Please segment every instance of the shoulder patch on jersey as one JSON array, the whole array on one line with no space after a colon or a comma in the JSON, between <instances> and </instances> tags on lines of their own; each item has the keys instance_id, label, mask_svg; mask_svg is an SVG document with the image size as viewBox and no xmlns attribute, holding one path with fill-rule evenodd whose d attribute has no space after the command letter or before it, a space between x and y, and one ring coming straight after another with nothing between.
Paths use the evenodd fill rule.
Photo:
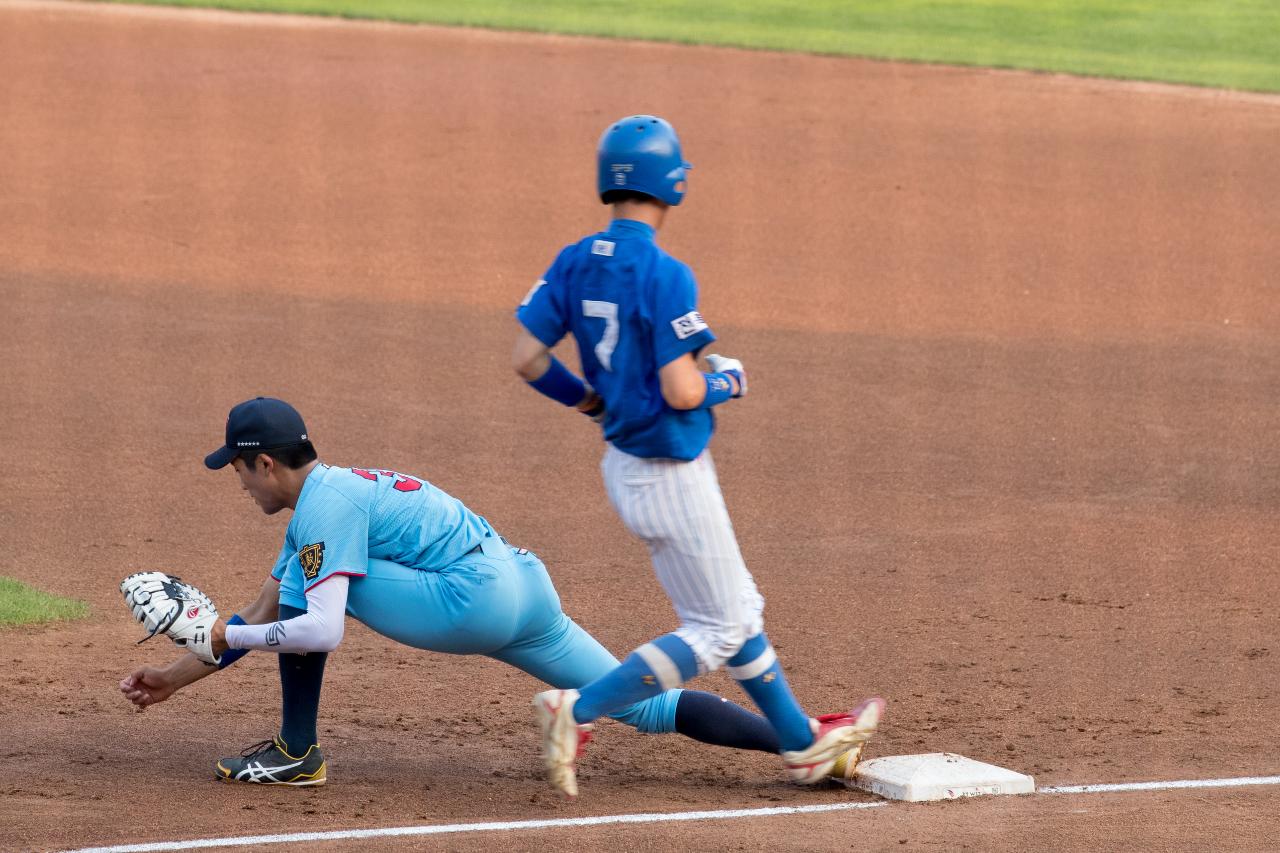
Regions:
<instances>
[{"instance_id":1,"label":"shoulder patch on jersey","mask_svg":"<svg viewBox=\"0 0 1280 853\"><path fill-rule=\"evenodd\" d=\"M546 284L546 279L539 279L530 289L520 304L521 307L529 305L537 291Z\"/></svg>"},{"instance_id":2,"label":"shoulder patch on jersey","mask_svg":"<svg viewBox=\"0 0 1280 853\"><path fill-rule=\"evenodd\" d=\"M671 325L678 339L683 340L688 338L697 333L709 329L708 325L704 320L699 312L695 310L688 313L671 321Z\"/></svg>"},{"instance_id":3,"label":"shoulder patch on jersey","mask_svg":"<svg viewBox=\"0 0 1280 853\"><path fill-rule=\"evenodd\" d=\"M610 257L614 255L615 243L610 241L602 240L595 240L592 245L591 252L596 255L608 256Z\"/></svg>"},{"instance_id":4,"label":"shoulder patch on jersey","mask_svg":"<svg viewBox=\"0 0 1280 853\"><path fill-rule=\"evenodd\" d=\"M299 552L299 561L305 578L309 580L315 579L318 575L322 566L325 547L323 541L305 546Z\"/></svg>"}]
</instances>

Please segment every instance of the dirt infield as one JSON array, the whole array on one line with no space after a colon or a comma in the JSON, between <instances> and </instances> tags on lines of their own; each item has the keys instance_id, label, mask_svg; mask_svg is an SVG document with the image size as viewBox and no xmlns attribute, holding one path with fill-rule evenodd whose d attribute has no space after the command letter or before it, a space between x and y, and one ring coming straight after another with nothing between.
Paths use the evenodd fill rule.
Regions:
<instances>
[{"instance_id":1,"label":"dirt infield","mask_svg":"<svg viewBox=\"0 0 1280 853\"><path fill-rule=\"evenodd\" d=\"M227 473L202 469L231 404L259 392L283 396L301 408L325 460L419 473L458 496L548 563L569 612L619 653L673 626L669 605L603 496L592 429L523 388L507 366L513 307L563 243L604 221L591 199L594 139L608 119L643 110L672 118L695 165L688 204L674 213L661 241L698 270L705 314L729 351L751 368L752 396L725 411L714 450L744 552L767 598L770 633L807 708L834 711L871 692L890 698L889 716L872 754L950 750L1033 774L1041 785L1280 774L1279 514L1280 244L1275 238L1280 99L1062 78L764 53L457 30L19 2L0 6L0 306L1 574L91 602L94 616L79 625L0 632L0 849L46 849L224 835L838 802L861 795L787 787L773 761L605 726L583 766L580 803L558 803L542 778L528 702L534 681L491 662L414 653L354 625L330 663L320 724L332 782L318 791L243 790L211 782L211 762L269 734L278 716L274 660L259 654L145 714L133 713L114 685L135 664L169 659L161 641L140 647L115 586L141 568L175 569L231 607L253 595L278 548L285 521L260 515ZM511 833L508 849L1267 849L1280 831L1279 791L1274 788L978 801L724 822ZM494 838L461 836L368 843L375 848L486 849ZM735 686L717 674L704 685L736 697Z\"/></svg>"}]
</instances>

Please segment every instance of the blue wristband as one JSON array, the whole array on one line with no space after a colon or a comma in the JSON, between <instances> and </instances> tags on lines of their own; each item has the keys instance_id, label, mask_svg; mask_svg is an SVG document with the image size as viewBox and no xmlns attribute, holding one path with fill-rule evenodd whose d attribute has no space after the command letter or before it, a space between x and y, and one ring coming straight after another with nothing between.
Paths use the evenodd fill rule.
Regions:
<instances>
[{"instance_id":1,"label":"blue wristband","mask_svg":"<svg viewBox=\"0 0 1280 853\"><path fill-rule=\"evenodd\" d=\"M248 649L230 649L221 656L218 668L223 669L232 664L248 653ZM248 624L237 613L227 620L227 625L241 625Z\"/></svg>"},{"instance_id":2,"label":"blue wristband","mask_svg":"<svg viewBox=\"0 0 1280 853\"><path fill-rule=\"evenodd\" d=\"M583 400L586 395L586 387L582 380L569 371L557 358L551 356L549 369L538 379L527 383L533 388L544 395L566 406L575 406Z\"/></svg>"},{"instance_id":3,"label":"blue wristband","mask_svg":"<svg viewBox=\"0 0 1280 853\"><path fill-rule=\"evenodd\" d=\"M706 393L702 402L695 408L702 409L710 408L724 402L732 397L733 387L731 380L725 373L708 373L703 374L706 385Z\"/></svg>"}]
</instances>

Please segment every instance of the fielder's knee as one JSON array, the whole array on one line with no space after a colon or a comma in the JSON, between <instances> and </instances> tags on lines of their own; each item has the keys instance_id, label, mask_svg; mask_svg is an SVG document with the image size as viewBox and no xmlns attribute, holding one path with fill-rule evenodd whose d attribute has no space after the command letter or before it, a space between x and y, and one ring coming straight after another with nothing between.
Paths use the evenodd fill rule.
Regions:
<instances>
[{"instance_id":1,"label":"fielder's knee","mask_svg":"<svg viewBox=\"0 0 1280 853\"><path fill-rule=\"evenodd\" d=\"M719 669L738 653L748 638L748 626L730 624L710 628L702 626L682 626L676 633L684 638L695 651L703 672L711 672Z\"/></svg>"}]
</instances>

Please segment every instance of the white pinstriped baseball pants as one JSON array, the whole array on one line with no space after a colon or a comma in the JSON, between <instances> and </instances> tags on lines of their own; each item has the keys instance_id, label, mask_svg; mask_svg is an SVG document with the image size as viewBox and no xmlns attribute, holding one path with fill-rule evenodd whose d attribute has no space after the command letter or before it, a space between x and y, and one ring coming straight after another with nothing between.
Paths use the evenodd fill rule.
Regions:
<instances>
[{"instance_id":1,"label":"white pinstriped baseball pants","mask_svg":"<svg viewBox=\"0 0 1280 853\"><path fill-rule=\"evenodd\" d=\"M739 650L746 640L762 632L764 601L743 561L708 450L692 461L638 458L608 445L601 462L604 483L612 503L625 525L648 546L656 575L674 606L681 623L675 633L692 648L703 674L718 669Z\"/></svg>"}]
</instances>

